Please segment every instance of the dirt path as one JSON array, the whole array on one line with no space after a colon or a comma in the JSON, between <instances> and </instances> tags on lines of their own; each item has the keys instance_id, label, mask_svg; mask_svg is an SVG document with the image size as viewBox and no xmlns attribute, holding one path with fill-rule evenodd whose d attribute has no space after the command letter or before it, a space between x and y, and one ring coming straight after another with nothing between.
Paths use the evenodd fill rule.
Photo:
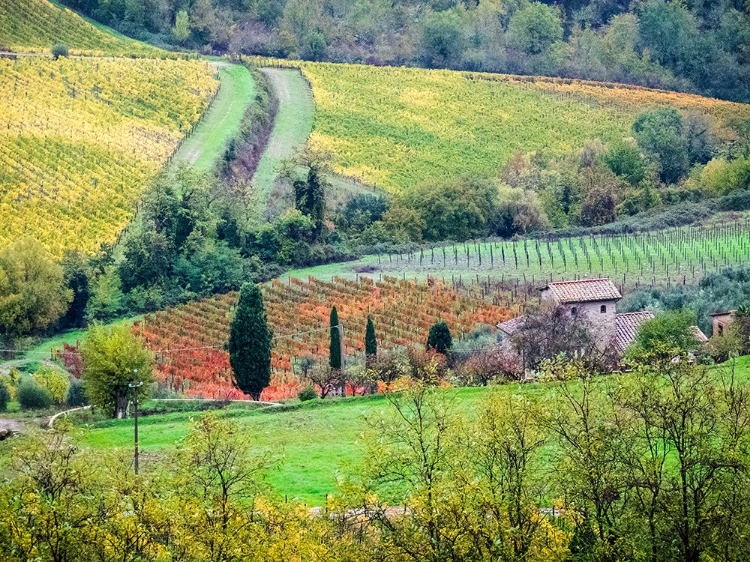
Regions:
<instances>
[{"instance_id":1,"label":"dirt path","mask_svg":"<svg viewBox=\"0 0 750 562\"><path fill-rule=\"evenodd\" d=\"M7 376L12 368L16 367L17 368L22 366L28 363L35 362L41 363L46 366L58 370L64 370L58 365L48 359L39 360L38 358L28 358L26 359L22 359L0 362L0 376Z\"/></svg>"}]
</instances>

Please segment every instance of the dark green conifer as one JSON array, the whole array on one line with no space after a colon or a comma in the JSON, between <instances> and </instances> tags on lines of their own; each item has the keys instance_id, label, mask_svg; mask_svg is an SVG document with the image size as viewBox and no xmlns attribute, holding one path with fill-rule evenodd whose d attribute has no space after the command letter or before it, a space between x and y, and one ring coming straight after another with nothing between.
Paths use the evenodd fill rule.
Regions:
<instances>
[{"instance_id":1,"label":"dark green conifer","mask_svg":"<svg viewBox=\"0 0 750 562\"><path fill-rule=\"evenodd\" d=\"M263 303L262 293L257 285L248 283L242 287L239 300L231 326L229 344L230 363L233 371L234 383L240 390L249 395L255 400L259 400L261 392L270 383L271 367L271 352L272 334L267 325L267 319Z\"/></svg>"},{"instance_id":2,"label":"dark green conifer","mask_svg":"<svg viewBox=\"0 0 750 562\"><path fill-rule=\"evenodd\" d=\"M377 341L373 322L370 316L368 315L365 338L365 352L367 359L377 356Z\"/></svg>"},{"instance_id":3,"label":"dark green conifer","mask_svg":"<svg viewBox=\"0 0 750 562\"><path fill-rule=\"evenodd\" d=\"M295 206L301 213L309 217L314 221L315 227L314 237L319 238L323 231L325 216L325 192L326 182L321 176L318 167L314 164L310 166L306 180L301 180L295 181L293 185L295 194Z\"/></svg>"},{"instance_id":4,"label":"dark green conifer","mask_svg":"<svg viewBox=\"0 0 750 562\"><path fill-rule=\"evenodd\" d=\"M329 362L331 369L340 370L342 365L341 331L336 307L334 306L331 311L330 316L330 349Z\"/></svg>"},{"instance_id":5,"label":"dark green conifer","mask_svg":"<svg viewBox=\"0 0 750 562\"><path fill-rule=\"evenodd\" d=\"M446 354L452 346L452 339L448 325L443 321L438 321L430 329L426 346L428 350L433 350L442 354Z\"/></svg>"}]
</instances>

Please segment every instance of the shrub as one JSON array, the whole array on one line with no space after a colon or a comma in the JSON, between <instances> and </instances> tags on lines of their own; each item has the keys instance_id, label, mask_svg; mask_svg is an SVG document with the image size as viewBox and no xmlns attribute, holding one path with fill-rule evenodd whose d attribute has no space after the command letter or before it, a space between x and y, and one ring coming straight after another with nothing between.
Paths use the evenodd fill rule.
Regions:
<instances>
[{"instance_id":1,"label":"shrub","mask_svg":"<svg viewBox=\"0 0 750 562\"><path fill-rule=\"evenodd\" d=\"M48 391L37 384L34 380L29 377L25 377L21 382L17 391L17 399L22 409L40 409L49 408L53 403L53 399L51 395Z\"/></svg>"},{"instance_id":2,"label":"shrub","mask_svg":"<svg viewBox=\"0 0 750 562\"><path fill-rule=\"evenodd\" d=\"M317 398L317 393L315 389L309 386L307 386L300 391L298 397L303 402L315 399Z\"/></svg>"},{"instance_id":3,"label":"shrub","mask_svg":"<svg viewBox=\"0 0 750 562\"><path fill-rule=\"evenodd\" d=\"M88 402L85 393L83 384L79 382L74 382L76 383L71 384L68 390L66 402L69 407L78 407L82 406L87 405Z\"/></svg>"},{"instance_id":4,"label":"shrub","mask_svg":"<svg viewBox=\"0 0 750 562\"><path fill-rule=\"evenodd\" d=\"M33 374L33 380L49 393L56 404L63 404L66 400L70 386L69 376L65 373L55 368L45 366Z\"/></svg>"},{"instance_id":5,"label":"shrub","mask_svg":"<svg viewBox=\"0 0 750 562\"><path fill-rule=\"evenodd\" d=\"M51 50L53 57L55 61L61 57L69 57L69 49L66 43L57 43L52 46Z\"/></svg>"},{"instance_id":6,"label":"shrub","mask_svg":"<svg viewBox=\"0 0 750 562\"><path fill-rule=\"evenodd\" d=\"M426 345L427 350L433 350L438 353L445 354L449 351L452 346L452 337L448 325L443 321L439 321L430 328Z\"/></svg>"},{"instance_id":7,"label":"shrub","mask_svg":"<svg viewBox=\"0 0 750 562\"><path fill-rule=\"evenodd\" d=\"M8 402L10 401L10 393L6 384L2 381L0 381L0 412L6 411Z\"/></svg>"},{"instance_id":8,"label":"shrub","mask_svg":"<svg viewBox=\"0 0 750 562\"><path fill-rule=\"evenodd\" d=\"M9 372L6 381L5 380L6 387L9 392L11 401L16 400L16 395L18 386L22 378L22 374L20 370L14 367L12 367Z\"/></svg>"}]
</instances>

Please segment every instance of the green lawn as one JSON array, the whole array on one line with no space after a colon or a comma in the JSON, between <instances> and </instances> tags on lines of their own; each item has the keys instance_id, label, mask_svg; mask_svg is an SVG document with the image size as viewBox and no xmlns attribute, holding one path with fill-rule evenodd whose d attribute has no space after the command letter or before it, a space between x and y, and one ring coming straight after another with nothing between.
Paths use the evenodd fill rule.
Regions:
<instances>
[{"instance_id":1,"label":"green lawn","mask_svg":"<svg viewBox=\"0 0 750 562\"><path fill-rule=\"evenodd\" d=\"M255 94L255 84L250 72L243 66L217 62L221 85L219 93L203 119L199 122L191 136L185 139L172 162L173 167L183 163L187 164L197 171L205 171L210 170L223 153L230 138L236 137L240 129L245 110L253 102Z\"/></svg>"},{"instance_id":2,"label":"green lawn","mask_svg":"<svg viewBox=\"0 0 750 562\"><path fill-rule=\"evenodd\" d=\"M258 452L269 452L280 457L280 463L269 475L268 481L276 494L305 502L312 506L324 504L326 494L336 492L338 476L357 474L365 453L365 437L370 431L368 419L395 415L392 407L383 395L352 398L317 400L296 406L248 410L238 407L220 411L219 416L232 416ZM146 460L175 449L188 432L191 420L201 414L197 412L180 412L141 418L139 427L141 448ZM514 384L493 387L447 389L440 391L453 401L455 408L469 418L477 411L482 401L494 392L505 394L520 393L535 401L549 400L557 385L553 383ZM77 442L94 453L105 449L132 448L133 420L109 420L90 426L78 426ZM738 379L746 382L750 373L750 355L739 359L736 364ZM551 443L542 454L546 458L553 452Z\"/></svg>"},{"instance_id":3,"label":"green lawn","mask_svg":"<svg viewBox=\"0 0 750 562\"><path fill-rule=\"evenodd\" d=\"M367 418L391 414L390 405L383 395L343 399L309 402L297 409L241 412L228 410L259 450L282 454L282 463L269 475L269 482L277 494L301 500L311 505L322 505L327 494L336 491L338 474L355 474L364 454L363 436L368 430ZM142 450L150 454L173 449L186 434L189 428L191 414L182 413L142 418L139 431ZM96 449L131 446L133 438L133 420L106 422L106 426L82 430L80 441L82 445ZM444 390L448 395L455 398L457 408L470 414L491 390L487 388L462 388ZM537 397L547 394L552 387L548 384L531 384L520 387L516 384L497 387L497 391L505 393L520 391Z\"/></svg>"}]
</instances>

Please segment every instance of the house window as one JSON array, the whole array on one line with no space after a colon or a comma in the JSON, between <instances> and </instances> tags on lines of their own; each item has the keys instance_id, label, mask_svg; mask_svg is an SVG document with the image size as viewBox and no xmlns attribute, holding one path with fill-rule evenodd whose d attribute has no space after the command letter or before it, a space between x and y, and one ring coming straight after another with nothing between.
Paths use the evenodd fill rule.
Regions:
<instances>
[{"instance_id":1,"label":"house window","mask_svg":"<svg viewBox=\"0 0 750 562\"><path fill-rule=\"evenodd\" d=\"M724 326L722 324L718 324L718 334L721 338L723 335L723 330Z\"/></svg>"},{"instance_id":2,"label":"house window","mask_svg":"<svg viewBox=\"0 0 750 562\"><path fill-rule=\"evenodd\" d=\"M605 313L607 312L607 308L606 305L601 305L600 310L601 313Z\"/></svg>"},{"instance_id":3,"label":"house window","mask_svg":"<svg viewBox=\"0 0 750 562\"><path fill-rule=\"evenodd\" d=\"M577 307L572 307L571 310L571 315L574 316L577 314Z\"/></svg>"}]
</instances>

